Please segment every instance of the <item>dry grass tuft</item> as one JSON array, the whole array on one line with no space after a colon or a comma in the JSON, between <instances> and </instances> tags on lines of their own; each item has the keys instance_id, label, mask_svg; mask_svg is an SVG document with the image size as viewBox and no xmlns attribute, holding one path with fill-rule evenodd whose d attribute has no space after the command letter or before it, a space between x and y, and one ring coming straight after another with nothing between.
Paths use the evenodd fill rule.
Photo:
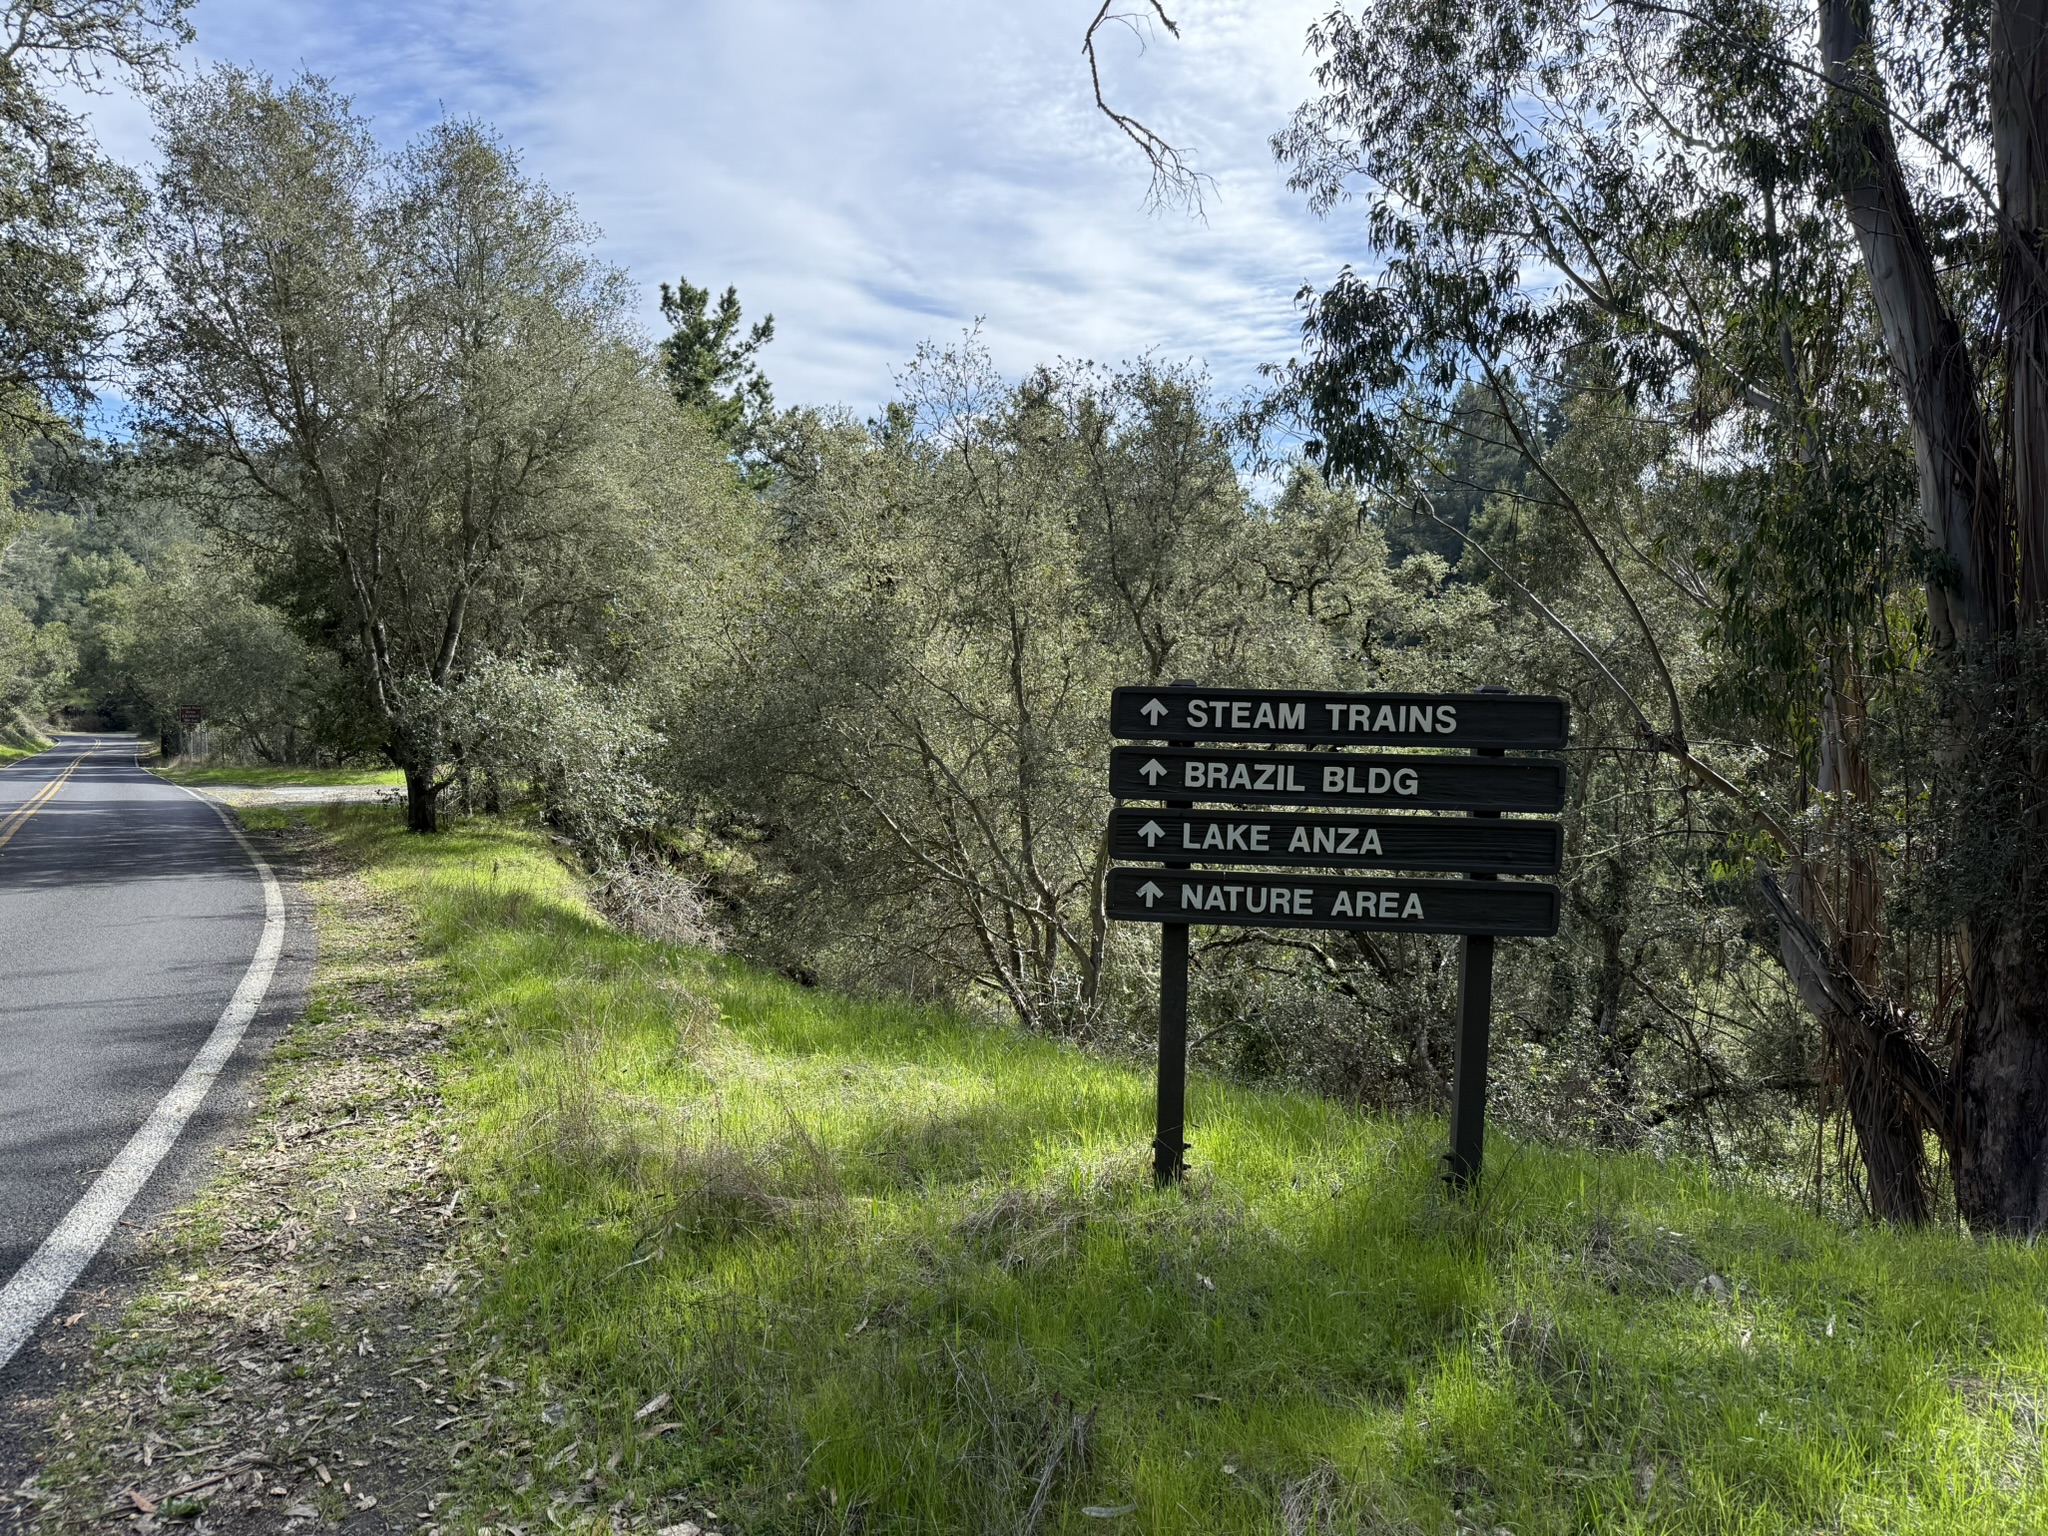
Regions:
<instances>
[{"instance_id":1,"label":"dry grass tuft","mask_svg":"<svg viewBox=\"0 0 2048 1536\"><path fill-rule=\"evenodd\" d=\"M986 1202L971 1207L954 1228L955 1233L970 1253L1010 1270L1026 1269L1070 1256L1074 1239L1089 1219L1087 1210L1071 1201L1034 1190L1006 1187Z\"/></svg>"},{"instance_id":2,"label":"dry grass tuft","mask_svg":"<svg viewBox=\"0 0 2048 1536\"><path fill-rule=\"evenodd\" d=\"M1341 1506L1342 1481L1334 1467L1325 1462L1305 1476L1288 1484L1282 1492L1280 1508L1281 1526L1286 1536L1327 1536L1357 1528L1345 1521Z\"/></svg>"},{"instance_id":3,"label":"dry grass tuft","mask_svg":"<svg viewBox=\"0 0 2048 1536\"><path fill-rule=\"evenodd\" d=\"M715 952L724 950L725 937L703 883L664 863L638 860L611 868L592 884L592 903L614 926L645 939Z\"/></svg>"},{"instance_id":4,"label":"dry grass tuft","mask_svg":"<svg viewBox=\"0 0 2048 1536\"><path fill-rule=\"evenodd\" d=\"M845 1203L836 1166L824 1146L792 1117L784 1134L762 1144L743 1144L719 1132L682 1140L673 1148L666 1167L667 1206L653 1236L662 1243L675 1238L710 1242L832 1223L843 1211Z\"/></svg>"}]
</instances>

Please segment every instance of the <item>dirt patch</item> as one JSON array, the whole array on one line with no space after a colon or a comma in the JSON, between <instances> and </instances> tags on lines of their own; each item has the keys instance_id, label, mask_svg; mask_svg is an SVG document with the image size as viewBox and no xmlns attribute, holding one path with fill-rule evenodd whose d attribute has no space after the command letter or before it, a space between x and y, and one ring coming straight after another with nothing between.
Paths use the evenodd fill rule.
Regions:
<instances>
[{"instance_id":1,"label":"dirt patch","mask_svg":"<svg viewBox=\"0 0 2048 1536\"><path fill-rule=\"evenodd\" d=\"M403 803L406 792L400 787L372 785L293 785L269 786L203 785L193 786L209 797L238 808L297 807L328 805L382 804L396 806Z\"/></svg>"}]
</instances>

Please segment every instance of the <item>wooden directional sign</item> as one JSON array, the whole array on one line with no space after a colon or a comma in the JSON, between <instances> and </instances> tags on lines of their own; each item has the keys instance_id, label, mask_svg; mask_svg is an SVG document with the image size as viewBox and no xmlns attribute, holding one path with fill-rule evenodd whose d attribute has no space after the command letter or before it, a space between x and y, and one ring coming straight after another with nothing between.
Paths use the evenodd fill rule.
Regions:
<instances>
[{"instance_id":1,"label":"wooden directional sign","mask_svg":"<svg viewBox=\"0 0 2048 1536\"><path fill-rule=\"evenodd\" d=\"M1107 910L1112 919L1143 922L1263 927L1293 927L1548 937L1556 933L1561 901L1556 887L1537 882L1412 880L1261 873L1209 872L1117 867L1109 871Z\"/></svg>"},{"instance_id":2,"label":"wooden directional sign","mask_svg":"<svg viewBox=\"0 0 2048 1536\"><path fill-rule=\"evenodd\" d=\"M1561 761L1315 752L1275 752L1157 747L1119 747L1111 750L1110 789L1118 799L1400 807L1418 810L1485 811L1551 814L1563 809L1566 768Z\"/></svg>"},{"instance_id":3,"label":"wooden directional sign","mask_svg":"<svg viewBox=\"0 0 2048 1536\"><path fill-rule=\"evenodd\" d=\"M1111 692L1111 734L1123 739L1206 740L1263 744L1454 747L1463 749L1558 750L1566 746L1569 730L1569 702L1558 697L1505 694L1424 694L1122 687Z\"/></svg>"},{"instance_id":4,"label":"wooden directional sign","mask_svg":"<svg viewBox=\"0 0 2048 1536\"><path fill-rule=\"evenodd\" d=\"M1164 861L1183 864L1232 864L1411 869L1551 875L1560 868L1562 836L1558 823L1532 820L1460 819L1414 816L1361 816L1263 811L1166 810L1123 807L1111 813L1111 856L1118 861Z\"/></svg>"}]
</instances>

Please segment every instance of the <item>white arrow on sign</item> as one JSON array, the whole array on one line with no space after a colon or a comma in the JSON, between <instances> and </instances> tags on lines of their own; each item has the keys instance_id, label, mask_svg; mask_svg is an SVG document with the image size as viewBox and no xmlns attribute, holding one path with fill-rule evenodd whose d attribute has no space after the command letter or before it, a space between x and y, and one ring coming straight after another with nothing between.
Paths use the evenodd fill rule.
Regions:
<instances>
[{"instance_id":1,"label":"white arrow on sign","mask_svg":"<svg viewBox=\"0 0 2048 1536\"><path fill-rule=\"evenodd\" d=\"M1148 848L1155 846L1158 839L1165 835L1165 830L1155 821L1149 821L1138 830L1138 835L1146 839L1148 844Z\"/></svg>"},{"instance_id":2,"label":"white arrow on sign","mask_svg":"<svg viewBox=\"0 0 2048 1536\"><path fill-rule=\"evenodd\" d=\"M1163 717L1170 713L1169 707L1164 705L1159 699L1153 698L1146 705L1141 707L1140 713L1146 716L1150 724L1156 726Z\"/></svg>"},{"instance_id":3,"label":"white arrow on sign","mask_svg":"<svg viewBox=\"0 0 2048 1536\"><path fill-rule=\"evenodd\" d=\"M1149 783L1155 786L1169 771L1155 759L1148 761L1139 771L1141 775L1147 777Z\"/></svg>"},{"instance_id":4,"label":"white arrow on sign","mask_svg":"<svg viewBox=\"0 0 2048 1536\"><path fill-rule=\"evenodd\" d=\"M1166 893L1154 882L1148 881L1138 889L1136 894L1143 898L1148 909L1152 908L1156 900Z\"/></svg>"}]
</instances>

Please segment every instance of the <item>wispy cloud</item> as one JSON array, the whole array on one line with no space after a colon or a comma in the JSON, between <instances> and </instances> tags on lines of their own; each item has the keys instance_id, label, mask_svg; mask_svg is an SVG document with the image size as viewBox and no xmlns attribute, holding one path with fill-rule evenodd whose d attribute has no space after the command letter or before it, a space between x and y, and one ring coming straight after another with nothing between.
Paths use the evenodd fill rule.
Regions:
<instances>
[{"instance_id":1,"label":"wispy cloud","mask_svg":"<svg viewBox=\"0 0 2048 1536\"><path fill-rule=\"evenodd\" d=\"M1302 35L1328 0L1189 0L1173 6L1182 39L1119 32L1104 43L1106 82L1119 101L1195 152L1213 182L1205 220L1144 210L1145 164L1094 110L1078 45L1093 6L1085 0L687 0L587 0L570 7L536 1L200 0L197 62L220 58L286 76L304 68L333 78L395 141L445 113L487 118L604 231L605 252L644 284L650 331L660 279L736 285L750 314L774 311L779 335L767 361L781 398L876 408L916 344L979 320L1000 365L1013 372L1059 356L1113 360L1146 352L1205 361L1227 388L1246 384L1295 345L1297 287L1325 279L1356 251L1348 222L1314 220L1286 189L1265 141L1311 88ZM132 106L108 102L100 113L106 137L131 156L146 151L147 127Z\"/></svg>"}]
</instances>

